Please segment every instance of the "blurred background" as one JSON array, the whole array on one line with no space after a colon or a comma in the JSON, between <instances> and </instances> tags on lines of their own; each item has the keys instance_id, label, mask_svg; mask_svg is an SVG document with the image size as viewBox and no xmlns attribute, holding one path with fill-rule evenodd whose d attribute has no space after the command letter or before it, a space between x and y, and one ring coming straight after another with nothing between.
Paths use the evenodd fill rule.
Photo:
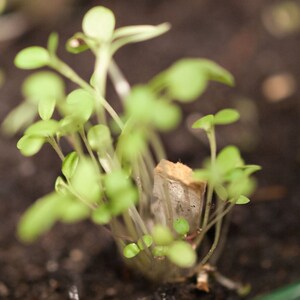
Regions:
<instances>
[{"instance_id":1,"label":"blurred background","mask_svg":"<svg viewBox=\"0 0 300 300\"><path fill-rule=\"evenodd\" d=\"M223 274L235 280L251 284L251 291L247 299L300 279L300 184L299 106L300 51L300 0L254 0L248 1L224 0L126 0L93 1L65 0L0 0L0 107L0 121L22 100L20 89L22 82L29 72L16 69L13 64L14 57L22 48L33 45L45 46L49 34L56 30L60 36L59 55L85 78L89 78L92 73L93 59L89 53L76 56L66 53L64 45L68 38L81 29L81 18L91 5L105 5L115 12L118 27L125 25L171 23L172 30L162 37L140 44L129 45L117 54L116 60L131 84L146 82L178 59L184 57L202 57L212 59L233 73L237 85L232 89L213 82L199 101L183 106L186 120L178 130L162 137L170 160L183 162L192 167L199 167L209 151L205 137L199 133L191 132L189 128L195 117L230 107L238 108L242 119L236 124L222 128L217 134L220 148L228 144L234 144L240 147L247 162L262 165L263 169L257 176L258 188L249 205L236 208L233 214L228 240L219 263L219 268ZM201 297L191 287L183 286L186 294L182 295L178 287L158 289L122 267L107 234L88 222L68 226L59 224L48 234L33 245L22 245L15 237L16 224L22 212L36 199L51 190L61 164L47 147L35 158L23 158L15 147L18 136L11 138L0 135L0 299L72 299L72 289L77 289L84 299L197 299ZM233 293L217 288L205 299L241 299ZM108 97L114 104L116 96L110 87ZM68 83L68 89L75 87Z\"/></svg>"}]
</instances>

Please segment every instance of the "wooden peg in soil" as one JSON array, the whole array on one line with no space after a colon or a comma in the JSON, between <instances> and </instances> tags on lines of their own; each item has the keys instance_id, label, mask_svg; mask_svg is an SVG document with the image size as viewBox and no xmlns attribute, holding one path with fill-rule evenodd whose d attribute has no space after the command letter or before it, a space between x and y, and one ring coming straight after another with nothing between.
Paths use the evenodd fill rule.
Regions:
<instances>
[{"instance_id":1,"label":"wooden peg in soil","mask_svg":"<svg viewBox=\"0 0 300 300\"><path fill-rule=\"evenodd\" d=\"M161 160L154 170L154 177L153 200L151 206L151 210L155 218L156 223L164 225L172 226L173 221L181 217L186 219L189 223L190 227L190 233L196 232L200 225L201 212L202 212L206 182L194 180L192 176L192 169L181 163L173 163L167 160Z\"/></svg>"}]
</instances>

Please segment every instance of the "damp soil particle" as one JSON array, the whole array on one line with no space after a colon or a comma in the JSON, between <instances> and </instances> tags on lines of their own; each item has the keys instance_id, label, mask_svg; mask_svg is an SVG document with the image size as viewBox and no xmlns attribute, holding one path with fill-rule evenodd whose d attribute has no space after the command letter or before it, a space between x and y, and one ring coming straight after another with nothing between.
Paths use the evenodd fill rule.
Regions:
<instances>
[{"instance_id":1,"label":"damp soil particle","mask_svg":"<svg viewBox=\"0 0 300 300\"><path fill-rule=\"evenodd\" d=\"M172 6L168 0L135 0L129 1L107 0L100 3L115 10L119 26L144 23L155 24L168 21L172 24L172 32L151 42L128 46L117 55L116 59L131 83L145 82L180 57L206 57L214 60L230 70L236 78L236 88L230 89L213 83L200 101L184 106L186 116L196 112L213 113L223 107L237 107L244 112L241 122L223 129L218 135L220 148L229 143L235 144L243 150L247 162L262 164L263 170L258 176L258 191L249 205L236 208L233 213L227 242L218 264L219 271L224 275L239 282L249 283L252 287L248 299L299 279L300 262L299 219L300 208L299 169L299 85L293 94L280 102L271 102L264 98L262 84L265 79L282 72L290 74L296 78L300 76L299 33L294 33L283 38L274 37L264 28L261 15L275 1L269 0L192 1L172 0ZM16 225L21 214L34 200L51 190L59 170L59 162L48 147L43 149L39 155L31 159L21 157L15 147L17 138L9 139L2 136L0 142L0 299L47 300L86 299L92 300L111 299L168 300L219 299L233 300L242 299L235 293L227 290L216 283L211 282L211 292L207 294L196 290L193 278L186 283L162 285L151 283L127 268L118 254L115 246L105 231L89 222L71 225L57 224L52 230L33 245L22 245L15 236ZM0 65L6 73L6 84L0 91L0 120L20 101L20 84L28 73L15 69L12 64L15 54L21 49L29 45L45 45L49 31L60 31L62 43L75 32L80 30L80 21L87 7L79 5L72 18L62 20L49 28L37 28L25 35L17 41L1 46ZM204 138L198 138L183 125L174 133L162 136L171 161L180 161L192 167L200 167L201 160L210 153ZM60 55L86 78L90 75L93 61L87 53L80 56L65 55L61 44ZM86 5L99 5L99 1L88 1ZM109 89L109 97L114 100L115 94Z\"/></svg>"}]
</instances>

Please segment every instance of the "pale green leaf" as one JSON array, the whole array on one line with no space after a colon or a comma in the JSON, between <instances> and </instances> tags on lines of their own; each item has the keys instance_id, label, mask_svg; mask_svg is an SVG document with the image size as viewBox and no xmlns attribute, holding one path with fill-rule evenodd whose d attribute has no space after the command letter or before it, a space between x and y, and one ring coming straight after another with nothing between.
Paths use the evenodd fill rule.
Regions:
<instances>
[{"instance_id":1,"label":"pale green leaf","mask_svg":"<svg viewBox=\"0 0 300 300\"><path fill-rule=\"evenodd\" d=\"M114 15L112 11L102 6L98 6L91 9L85 14L82 25L83 31L86 35L92 38L96 39L100 41L109 41L112 37L115 26L115 19Z\"/></svg>"},{"instance_id":2,"label":"pale green leaf","mask_svg":"<svg viewBox=\"0 0 300 300\"><path fill-rule=\"evenodd\" d=\"M74 151L73 151L66 156L62 164L62 172L65 177L69 179L71 179L75 173L79 161L79 157L78 154Z\"/></svg>"},{"instance_id":3,"label":"pale green leaf","mask_svg":"<svg viewBox=\"0 0 300 300\"><path fill-rule=\"evenodd\" d=\"M38 107L38 112L41 118L41 119L45 120L49 120L52 116L55 109L56 101L54 98L50 98L48 99L44 99L40 101L39 100Z\"/></svg>"},{"instance_id":4,"label":"pale green leaf","mask_svg":"<svg viewBox=\"0 0 300 300\"><path fill-rule=\"evenodd\" d=\"M174 241L169 247L167 254L168 259L176 265L182 268L189 268L193 266L196 262L197 256L195 252L190 244L184 241Z\"/></svg>"},{"instance_id":5,"label":"pale green leaf","mask_svg":"<svg viewBox=\"0 0 300 300\"><path fill-rule=\"evenodd\" d=\"M153 239L151 235L143 235L142 238L139 239L137 243L139 248L144 251L145 247L148 248L153 244Z\"/></svg>"},{"instance_id":6,"label":"pale green leaf","mask_svg":"<svg viewBox=\"0 0 300 300\"><path fill-rule=\"evenodd\" d=\"M62 200L62 196L56 193L51 193L41 198L34 203L22 216L20 221L18 225L18 235L23 241L30 242L34 241L38 237L50 229L56 221L58 221L60 216L61 210Z\"/></svg>"},{"instance_id":7,"label":"pale green leaf","mask_svg":"<svg viewBox=\"0 0 300 300\"><path fill-rule=\"evenodd\" d=\"M47 137L54 136L58 131L59 127L59 123L55 120L40 120L30 126L30 128L29 126L25 132L26 135L29 135L39 137Z\"/></svg>"},{"instance_id":8,"label":"pale green leaf","mask_svg":"<svg viewBox=\"0 0 300 300\"><path fill-rule=\"evenodd\" d=\"M237 121L240 117L240 116L239 112L234 109L223 109L216 114L214 118L214 124L219 125L224 125L233 123Z\"/></svg>"},{"instance_id":9,"label":"pale green leaf","mask_svg":"<svg viewBox=\"0 0 300 300\"><path fill-rule=\"evenodd\" d=\"M18 141L17 146L17 147L24 156L31 156L36 154L42 147L45 142L45 139L41 137L37 137L25 135Z\"/></svg>"},{"instance_id":10,"label":"pale green leaf","mask_svg":"<svg viewBox=\"0 0 300 300\"><path fill-rule=\"evenodd\" d=\"M218 155L216 161L216 163L221 172L224 174L229 171L235 168L240 167L244 165L244 163L241 157L240 152L238 148L234 146L228 146L224 148L223 148Z\"/></svg>"},{"instance_id":11,"label":"pale green leaf","mask_svg":"<svg viewBox=\"0 0 300 300\"><path fill-rule=\"evenodd\" d=\"M110 205L111 213L116 216L122 213L130 208L135 205L138 199L138 194L136 189L132 186L128 188L123 190L118 191L110 200Z\"/></svg>"},{"instance_id":12,"label":"pale green leaf","mask_svg":"<svg viewBox=\"0 0 300 300\"><path fill-rule=\"evenodd\" d=\"M110 131L108 127L104 125L100 124L94 126L90 128L87 135L88 141L92 149L97 151L104 150L110 147L112 142Z\"/></svg>"},{"instance_id":13,"label":"pale green leaf","mask_svg":"<svg viewBox=\"0 0 300 300\"><path fill-rule=\"evenodd\" d=\"M242 196L239 196L235 203L236 204L240 204L240 205L249 203L250 201L250 199L245 196L241 195Z\"/></svg>"},{"instance_id":14,"label":"pale green leaf","mask_svg":"<svg viewBox=\"0 0 300 300\"><path fill-rule=\"evenodd\" d=\"M1 125L1 128L5 134L9 135L13 135L33 122L37 112L36 106L31 104L32 103L24 102L18 106L11 111L6 117Z\"/></svg>"},{"instance_id":15,"label":"pale green leaf","mask_svg":"<svg viewBox=\"0 0 300 300\"><path fill-rule=\"evenodd\" d=\"M97 224L102 224L100 225L106 224L110 222L112 216L111 215L110 210L107 204L101 204L97 209L93 211L91 217L93 222Z\"/></svg>"},{"instance_id":16,"label":"pale green leaf","mask_svg":"<svg viewBox=\"0 0 300 300\"><path fill-rule=\"evenodd\" d=\"M144 41L157 37L163 34L169 30L170 29L170 25L168 23L164 23L156 26L146 25L134 26L130 26L124 27L115 30L113 37L114 41L112 45L112 53L116 52L119 49L124 46L128 44L133 43Z\"/></svg>"},{"instance_id":17,"label":"pale green leaf","mask_svg":"<svg viewBox=\"0 0 300 300\"><path fill-rule=\"evenodd\" d=\"M199 119L193 123L192 128L197 129L202 129L206 131L207 131L211 130L214 124L214 116L210 114L211 115L207 115Z\"/></svg>"},{"instance_id":18,"label":"pale green leaf","mask_svg":"<svg viewBox=\"0 0 300 300\"><path fill-rule=\"evenodd\" d=\"M168 227L161 225L155 225L152 232L153 241L154 241L156 245L162 246L166 246L173 242L173 237L172 233Z\"/></svg>"},{"instance_id":19,"label":"pale green leaf","mask_svg":"<svg viewBox=\"0 0 300 300\"><path fill-rule=\"evenodd\" d=\"M60 219L63 222L68 223L72 223L76 222L81 221L88 218L90 214L90 210L87 206L76 199L72 199L70 197L68 200L66 199L63 200L66 202L64 208L61 212Z\"/></svg>"},{"instance_id":20,"label":"pale green leaf","mask_svg":"<svg viewBox=\"0 0 300 300\"><path fill-rule=\"evenodd\" d=\"M77 89L70 93L67 97L67 107L66 107L68 115L73 118L82 122L86 122L91 116L93 112L94 106L94 99L89 93L82 89Z\"/></svg>"},{"instance_id":21,"label":"pale green leaf","mask_svg":"<svg viewBox=\"0 0 300 300\"><path fill-rule=\"evenodd\" d=\"M203 93L207 86L207 81L206 74L202 72L198 67L194 60L188 59L182 59L174 64L166 73L166 80L170 96L181 101L186 102L194 101L197 98Z\"/></svg>"},{"instance_id":22,"label":"pale green leaf","mask_svg":"<svg viewBox=\"0 0 300 300\"><path fill-rule=\"evenodd\" d=\"M162 257L166 256L166 255L168 251L168 246L155 246L152 251L153 256L156 257Z\"/></svg>"},{"instance_id":23,"label":"pale green leaf","mask_svg":"<svg viewBox=\"0 0 300 300\"><path fill-rule=\"evenodd\" d=\"M59 76L52 72L46 71L37 72L29 76L24 82L22 86L22 92L25 98L30 102L37 104L43 100L48 101L48 99L54 99L58 101L64 98L65 90L64 82Z\"/></svg>"},{"instance_id":24,"label":"pale green leaf","mask_svg":"<svg viewBox=\"0 0 300 300\"><path fill-rule=\"evenodd\" d=\"M86 201L90 203L98 203L101 199L101 194L100 177L98 171L96 167L93 163L91 159L87 158L81 158L79 161L75 172L71 179L72 185L78 194Z\"/></svg>"},{"instance_id":25,"label":"pale green leaf","mask_svg":"<svg viewBox=\"0 0 300 300\"><path fill-rule=\"evenodd\" d=\"M127 245L126 245L123 250L123 253L124 257L129 258L129 259L134 257L140 253L140 250L136 243L131 243Z\"/></svg>"},{"instance_id":26,"label":"pale green leaf","mask_svg":"<svg viewBox=\"0 0 300 300\"><path fill-rule=\"evenodd\" d=\"M181 110L176 106L175 106L161 100L160 101L156 101L156 103L154 103L154 107L152 109L154 110L154 114L152 118L152 121L155 127L159 130L163 131L167 131L173 129L180 122L181 116Z\"/></svg>"},{"instance_id":27,"label":"pale green leaf","mask_svg":"<svg viewBox=\"0 0 300 300\"><path fill-rule=\"evenodd\" d=\"M19 52L16 57L14 61L15 65L20 68L23 69L34 69L46 66L50 62L50 58L47 50L44 48L36 46L32 46L24 49Z\"/></svg>"},{"instance_id":28,"label":"pale green leaf","mask_svg":"<svg viewBox=\"0 0 300 300\"><path fill-rule=\"evenodd\" d=\"M232 86L234 85L234 79L231 73L216 63L210 60L206 59L195 59L195 61L198 66L199 70L201 69L201 71L205 73L208 80L216 81L227 85Z\"/></svg>"},{"instance_id":29,"label":"pale green leaf","mask_svg":"<svg viewBox=\"0 0 300 300\"><path fill-rule=\"evenodd\" d=\"M184 235L188 233L190 229L190 228L189 224L187 220L183 218L179 218L173 221L173 227L178 234L180 235Z\"/></svg>"}]
</instances>

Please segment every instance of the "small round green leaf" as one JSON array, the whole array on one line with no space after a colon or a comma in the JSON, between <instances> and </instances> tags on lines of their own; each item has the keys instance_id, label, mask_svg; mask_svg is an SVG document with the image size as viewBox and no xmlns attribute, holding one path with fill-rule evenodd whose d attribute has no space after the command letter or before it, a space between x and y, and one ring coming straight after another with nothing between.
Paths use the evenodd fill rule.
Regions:
<instances>
[{"instance_id":1,"label":"small round green leaf","mask_svg":"<svg viewBox=\"0 0 300 300\"><path fill-rule=\"evenodd\" d=\"M90 213L90 209L85 205L76 199L69 199L65 204L65 208L61 211L61 215L60 220L63 222L68 223L72 223L76 222L81 221L89 217Z\"/></svg>"},{"instance_id":2,"label":"small round green leaf","mask_svg":"<svg viewBox=\"0 0 300 300\"><path fill-rule=\"evenodd\" d=\"M170 96L183 102L189 102L193 101L203 93L207 86L207 80L206 75L198 66L193 59L182 59L174 64L166 73L166 79L168 86Z\"/></svg>"},{"instance_id":3,"label":"small round green leaf","mask_svg":"<svg viewBox=\"0 0 300 300\"><path fill-rule=\"evenodd\" d=\"M87 135L88 141L92 149L97 151L104 150L111 146L112 141L110 131L108 127L104 125L100 124L94 126L90 128Z\"/></svg>"},{"instance_id":4,"label":"small round green leaf","mask_svg":"<svg viewBox=\"0 0 300 300\"><path fill-rule=\"evenodd\" d=\"M187 220L183 218L179 218L173 221L173 227L178 234L180 235L184 235L188 233L190 229L190 228L189 224Z\"/></svg>"},{"instance_id":5,"label":"small round green leaf","mask_svg":"<svg viewBox=\"0 0 300 300\"><path fill-rule=\"evenodd\" d=\"M75 173L76 169L78 164L79 158L78 154L74 151L74 152L69 153L65 158L62 164L62 172L65 177L69 179L72 178Z\"/></svg>"},{"instance_id":6,"label":"small round green leaf","mask_svg":"<svg viewBox=\"0 0 300 300\"><path fill-rule=\"evenodd\" d=\"M138 243L138 247L142 250L144 250L146 245L147 249L148 248L152 245L153 241L153 239L151 235L143 235L145 236L141 236L143 237L139 239L137 245Z\"/></svg>"},{"instance_id":7,"label":"small round green leaf","mask_svg":"<svg viewBox=\"0 0 300 300\"><path fill-rule=\"evenodd\" d=\"M79 161L74 174L71 179L72 185L78 194L86 201L90 203L98 203L101 199L101 194L102 194L100 182L100 177L97 168L93 163L93 161L89 158L81 158Z\"/></svg>"},{"instance_id":8,"label":"small round green leaf","mask_svg":"<svg viewBox=\"0 0 300 300\"><path fill-rule=\"evenodd\" d=\"M57 101L53 98L48 98L50 99L45 99L41 101L39 101L38 108L38 112L41 118L41 119L45 120L49 120L52 116L55 108L56 102Z\"/></svg>"},{"instance_id":9,"label":"small round green leaf","mask_svg":"<svg viewBox=\"0 0 300 300\"><path fill-rule=\"evenodd\" d=\"M45 142L45 139L41 137L37 137L25 135L18 141L17 146L17 147L24 156L30 156L34 155L39 152Z\"/></svg>"},{"instance_id":10,"label":"small round green leaf","mask_svg":"<svg viewBox=\"0 0 300 300\"><path fill-rule=\"evenodd\" d=\"M106 224L110 222L112 216L111 215L109 208L106 204L101 204L97 209L93 211L91 217L93 222L101 225Z\"/></svg>"},{"instance_id":11,"label":"small round green leaf","mask_svg":"<svg viewBox=\"0 0 300 300\"><path fill-rule=\"evenodd\" d=\"M250 201L250 199L245 196L242 195L240 196L239 197L235 203L236 204L240 204L240 205L249 203Z\"/></svg>"},{"instance_id":12,"label":"small round green leaf","mask_svg":"<svg viewBox=\"0 0 300 300\"><path fill-rule=\"evenodd\" d=\"M94 99L89 93L82 89L78 89L73 91L67 96L67 107L66 107L68 115L73 118L82 122L86 122L91 116L93 112L94 106Z\"/></svg>"},{"instance_id":13,"label":"small round green leaf","mask_svg":"<svg viewBox=\"0 0 300 300\"><path fill-rule=\"evenodd\" d=\"M136 243L131 243L127 245L123 250L123 255L127 258L132 258L139 254L140 250Z\"/></svg>"},{"instance_id":14,"label":"small round green leaf","mask_svg":"<svg viewBox=\"0 0 300 300\"><path fill-rule=\"evenodd\" d=\"M82 25L83 31L87 36L94 38L100 41L109 41L112 37L115 26L115 19L114 15L111 10L101 6L97 6L89 10L84 16Z\"/></svg>"},{"instance_id":15,"label":"small round green leaf","mask_svg":"<svg viewBox=\"0 0 300 300\"><path fill-rule=\"evenodd\" d=\"M153 241L154 241L156 245L162 246L166 246L173 242L173 236L169 228L165 226L160 225L156 225L153 229L152 233Z\"/></svg>"},{"instance_id":16,"label":"small round green leaf","mask_svg":"<svg viewBox=\"0 0 300 300\"><path fill-rule=\"evenodd\" d=\"M29 127L27 129L25 132L26 135L29 135L39 137L49 137L54 135L58 132L59 124L56 120L42 120L33 124Z\"/></svg>"},{"instance_id":17,"label":"small round green leaf","mask_svg":"<svg viewBox=\"0 0 300 300\"><path fill-rule=\"evenodd\" d=\"M64 98L65 88L63 80L56 74L52 72L46 71L42 71L40 72L36 72L28 77L27 77L22 86L22 92L26 100L34 104L37 104L41 101L53 101L52 99L58 101Z\"/></svg>"},{"instance_id":18,"label":"small round green leaf","mask_svg":"<svg viewBox=\"0 0 300 300\"><path fill-rule=\"evenodd\" d=\"M26 48L20 51L17 55L14 62L16 66L22 69L34 69L46 66L50 61L50 59L48 51L44 48L36 46Z\"/></svg>"},{"instance_id":19,"label":"small round green leaf","mask_svg":"<svg viewBox=\"0 0 300 300\"><path fill-rule=\"evenodd\" d=\"M157 101L154 105L154 114L152 118L153 123L156 128L162 131L167 131L174 128L180 122L181 116L181 110L176 106L175 106L161 100Z\"/></svg>"},{"instance_id":20,"label":"small round green leaf","mask_svg":"<svg viewBox=\"0 0 300 300\"><path fill-rule=\"evenodd\" d=\"M211 115L207 115L199 119L193 123L192 128L197 129L202 129L206 131L210 131L214 124L214 116L210 114Z\"/></svg>"},{"instance_id":21,"label":"small round green leaf","mask_svg":"<svg viewBox=\"0 0 300 300\"><path fill-rule=\"evenodd\" d=\"M22 216L20 221L18 225L18 235L22 241L28 242L32 242L42 234L49 230L53 225L59 219L61 212L63 201L62 196L56 193L53 193L46 195L35 202Z\"/></svg>"},{"instance_id":22,"label":"small round green leaf","mask_svg":"<svg viewBox=\"0 0 300 300\"><path fill-rule=\"evenodd\" d=\"M214 118L214 124L219 125L224 125L233 123L237 121L240 117L240 116L239 112L234 109L223 109L216 114Z\"/></svg>"},{"instance_id":23,"label":"small round green leaf","mask_svg":"<svg viewBox=\"0 0 300 300\"><path fill-rule=\"evenodd\" d=\"M244 164L243 160L242 160L240 152L238 148L234 146L228 146L224 148L223 148L218 155L216 160L216 164L219 170L224 174L229 171L235 168L242 167Z\"/></svg>"},{"instance_id":24,"label":"small round green leaf","mask_svg":"<svg viewBox=\"0 0 300 300\"><path fill-rule=\"evenodd\" d=\"M195 252L190 244L184 241L174 241L169 247L167 254L168 259L176 265L182 268L188 268L193 266L196 262L197 257Z\"/></svg>"}]
</instances>

